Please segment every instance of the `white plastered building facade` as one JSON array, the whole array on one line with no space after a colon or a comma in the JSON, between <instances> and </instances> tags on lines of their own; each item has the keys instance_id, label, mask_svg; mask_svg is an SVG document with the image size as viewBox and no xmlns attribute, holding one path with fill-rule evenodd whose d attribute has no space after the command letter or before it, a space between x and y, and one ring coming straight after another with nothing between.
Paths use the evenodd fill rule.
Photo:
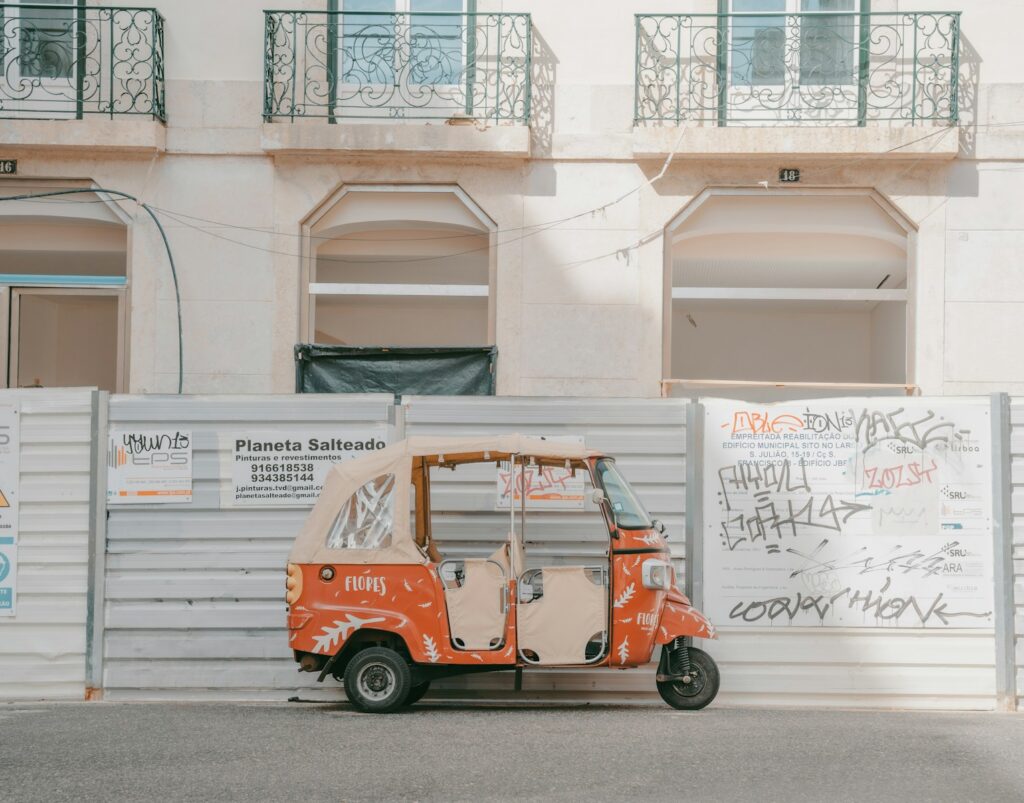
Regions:
<instances>
[{"instance_id":1,"label":"white plastered building facade","mask_svg":"<svg viewBox=\"0 0 1024 803\"><path fill-rule=\"evenodd\" d=\"M1023 183L1024 123L1019 112L1024 73L1012 38L1024 11L993 0L941 4L959 17L957 121L867 119L836 126L807 115L779 119L651 120L640 102L650 79L637 72L637 14L671 15L807 11L795 0L727 5L713 0L615 4L478 2L463 12L529 14L530 109L524 120L469 112L433 119L335 105L320 116L265 108L266 4L235 0L211 4L159 1L164 41L165 122L143 114L19 114L15 104L0 116L0 160L17 160L17 174L0 176L0 196L64 187L117 189L146 201L163 221L180 280L185 393L291 393L295 386L293 346L304 341L358 345L496 345L498 395L648 397L687 389L733 396L744 390L700 382L800 382L919 388L926 395L1024 390L1024 273L1016 263L1024 240L1024 212L1016 200ZM7 385L53 384L25 345L40 342L25 322L41 288L62 303L50 276L76 277L58 287L66 295L96 291L119 300L86 327L104 372L100 387L135 393L174 392L178 381L178 328L174 286L160 234L135 203L84 195L55 205L0 203L0 258L8 309L4 347L31 368L6 375ZM932 11L933 4L872 0L870 9L851 0L822 7L855 14L859 26L875 15ZM722 34L736 59L745 31L774 27L747 17ZM756 82L729 62L727 94ZM290 7L320 13L330 5L303 0ZM799 169L800 183L779 183L782 168ZM383 4L381 11L416 12L415 4ZM453 82L437 75L420 85Z\"/></svg>"}]
</instances>

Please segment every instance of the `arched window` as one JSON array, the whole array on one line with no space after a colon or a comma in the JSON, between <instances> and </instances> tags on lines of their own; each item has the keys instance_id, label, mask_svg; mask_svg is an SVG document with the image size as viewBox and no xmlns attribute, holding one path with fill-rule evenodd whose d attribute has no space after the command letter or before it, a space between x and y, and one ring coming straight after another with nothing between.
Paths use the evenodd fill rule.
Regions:
<instances>
[{"instance_id":1,"label":"arched window","mask_svg":"<svg viewBox=\"0 0 1024 803\"><path fill-rule=\"evenodd\" d=\"M326 203L307 226L309 284L304 327L310 342L328 345L371 346L481 346L493 343L493 286L490 233L494 226L460 189L447 187L347 187Z\"/></svg>"},{"instance_id":2,"label":"arched window","mask_svg":"<svg viewBox=\"0 0 1024 803\"><path fill-rule=\"evenodd\" d=\"M0 384L9 387L72 387L93 386L113 392L123 392L127 386L124 367L126 318L127 244L128 239L127 218L115 204L88 192L78 195L0 202L0 347L0 357L8 368ZM4 181L0 193L6 197L65 189L70 185L44 181Z\"/></svg>"},{"instance_id":3,"label":"arched window","mask_svg":"<svg viewBox=\"0 0 1024 803\"><path fill-rule=\"evenodd\" d=\"M907 318L909 225L870 192L797 191L708 190L668 227L668 282L671 292L666 305L666 376L689 392L736 395L746 383L748 394L760 383L798 383L875 386L879 391L900 392L908 382ZM808 388L799 388L796 395L810 395Z\"/></svg>"}]
</instances>

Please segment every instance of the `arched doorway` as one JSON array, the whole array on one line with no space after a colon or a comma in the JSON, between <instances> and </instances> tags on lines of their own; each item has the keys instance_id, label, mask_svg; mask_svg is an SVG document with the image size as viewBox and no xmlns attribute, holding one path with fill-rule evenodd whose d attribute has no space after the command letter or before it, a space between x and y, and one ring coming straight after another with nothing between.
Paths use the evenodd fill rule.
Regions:
<instances>
[{"instance_id":1,"label":"arched doorway","mask_svg":"<svg viewBox=\"0 0 1024 803\"><path fill-rule=\"evenodd\" d=\"M809 191L724 189L704 191L667 228L665 372L667 386L687 394L724 395L766 399L849 392L906 392L911 379L908 344L908 268L912 227L881 198L870 191L813 190Z\"/></svg>"},{"instance_id":2,"label":"arched doorway","mask_svg":"<svg viewBox=\"0 0 1024 803\"><path fill-rule=\"evenodd\" d=\"M0 202L0 360L3 364L3 387L72 387L93 386L113 392L126 390L125 352L128 219L116 205L92 193ZM4 181L0 186L0 196L7 197L69 188L68 183Z\"/></svg>"}]
</instances>

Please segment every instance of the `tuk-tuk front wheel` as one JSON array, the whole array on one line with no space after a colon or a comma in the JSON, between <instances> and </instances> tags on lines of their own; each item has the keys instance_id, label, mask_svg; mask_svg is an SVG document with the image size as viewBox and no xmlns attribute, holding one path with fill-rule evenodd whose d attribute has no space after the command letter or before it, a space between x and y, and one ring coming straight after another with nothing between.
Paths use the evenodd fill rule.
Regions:
<instances>
[{"instance_id":1,"label":"tuk-tuk front wheel","mask_svg":"<svg viewBox=\"0 0 1024 803\"><path fill-rule=\"evenodd\" d=\"M381 647L372 647L360 651L350 660L344 675L345 692L352 704L361 711L369 713L389 713L404 705L412 688L410 667L405 658L393 650Z\"/></svg>"},{"instance_id":2,"label":"tuk-tuk front wheel","mask_svg":"<svg viewBox=\"0 0 1024 803\"><path fill-rule=\"evenodd\" d=\"M707 653L697 648L688 647L689 670L679 679L656 682L658 690L664 701L674 708L682 710L699 710L711 703L719 691L720 675L716 663Z\"/></svg>"}]
</instances>

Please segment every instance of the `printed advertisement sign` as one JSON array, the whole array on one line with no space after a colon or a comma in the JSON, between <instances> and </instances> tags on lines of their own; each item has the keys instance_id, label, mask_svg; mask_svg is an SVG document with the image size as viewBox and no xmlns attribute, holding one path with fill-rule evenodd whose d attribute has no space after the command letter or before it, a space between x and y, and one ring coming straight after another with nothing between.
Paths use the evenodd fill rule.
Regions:
<instances>
[{"instance_id":1,"label":"printed advertisement sign","mask_svg":"<svg viewBox=\"0 0 1024 803\"><path fill-rule=\"evenodd\" d=\"M848 398L761 405L734 401L705 400L703 502L705 610L717 625L753 627L820 626L908 628L991 628L993 623L991 424L988 400Z\"/></svg>"},{"instance_id":2,"label":"printed advertisement sign","mask_svg":"<svg viewBox=\"0 0 1024 803\"><path fill-rule=\"evenodd\" d=\"M387 428L384 424L377 426L334 427L315 430L282 429L240 433L228 436L224 451L229 455L231 485L223 490L222 506L311 507L316 501L329 469L334 464L384 448L387 444Z\"/></svg>"},{"instance_id":3,"label":"printed advertisement sign","mask_svg":"<svg viewBox=\"0 0 1024 803\"><path fill-rule=\"evenodd\" d=\"M0 616L12 616L16 615L17 548L19 525L20 429L19 409L17 405L0 405Z\"/></svg>"},{"instance_id":4,"label":"printed advertisement sign","mask_svg":"<svg viewBox=\"0 0 1024 803\"><path fill-rule=\"evenodd\" d=\"M524 479L526 489L527 509L570 510L583 510L585 502L585 472L581 470L574 471L562 467L526 465ZM510 463L504 462L498 466L496 510L508 510L513 494L517 506L521 499L521 490L520 476L524 469L517 461L515 478L513 479ZM583 436L566 436L562 437L546 437L547 440L583 445Z\"/></svg>"},{"instance_id":5,"label":"printed advertisement sign","mask_svg":"<svg viewBox=\"0 0 1024 803\"><path fill-rule=\"evenodd\" d=\"M107 461L108 467L107 500L109 505L188 503L192 501L193 464L191 431L174 429L158 430L112 429L109 437Z\"/></svg>"}]
</instances>

